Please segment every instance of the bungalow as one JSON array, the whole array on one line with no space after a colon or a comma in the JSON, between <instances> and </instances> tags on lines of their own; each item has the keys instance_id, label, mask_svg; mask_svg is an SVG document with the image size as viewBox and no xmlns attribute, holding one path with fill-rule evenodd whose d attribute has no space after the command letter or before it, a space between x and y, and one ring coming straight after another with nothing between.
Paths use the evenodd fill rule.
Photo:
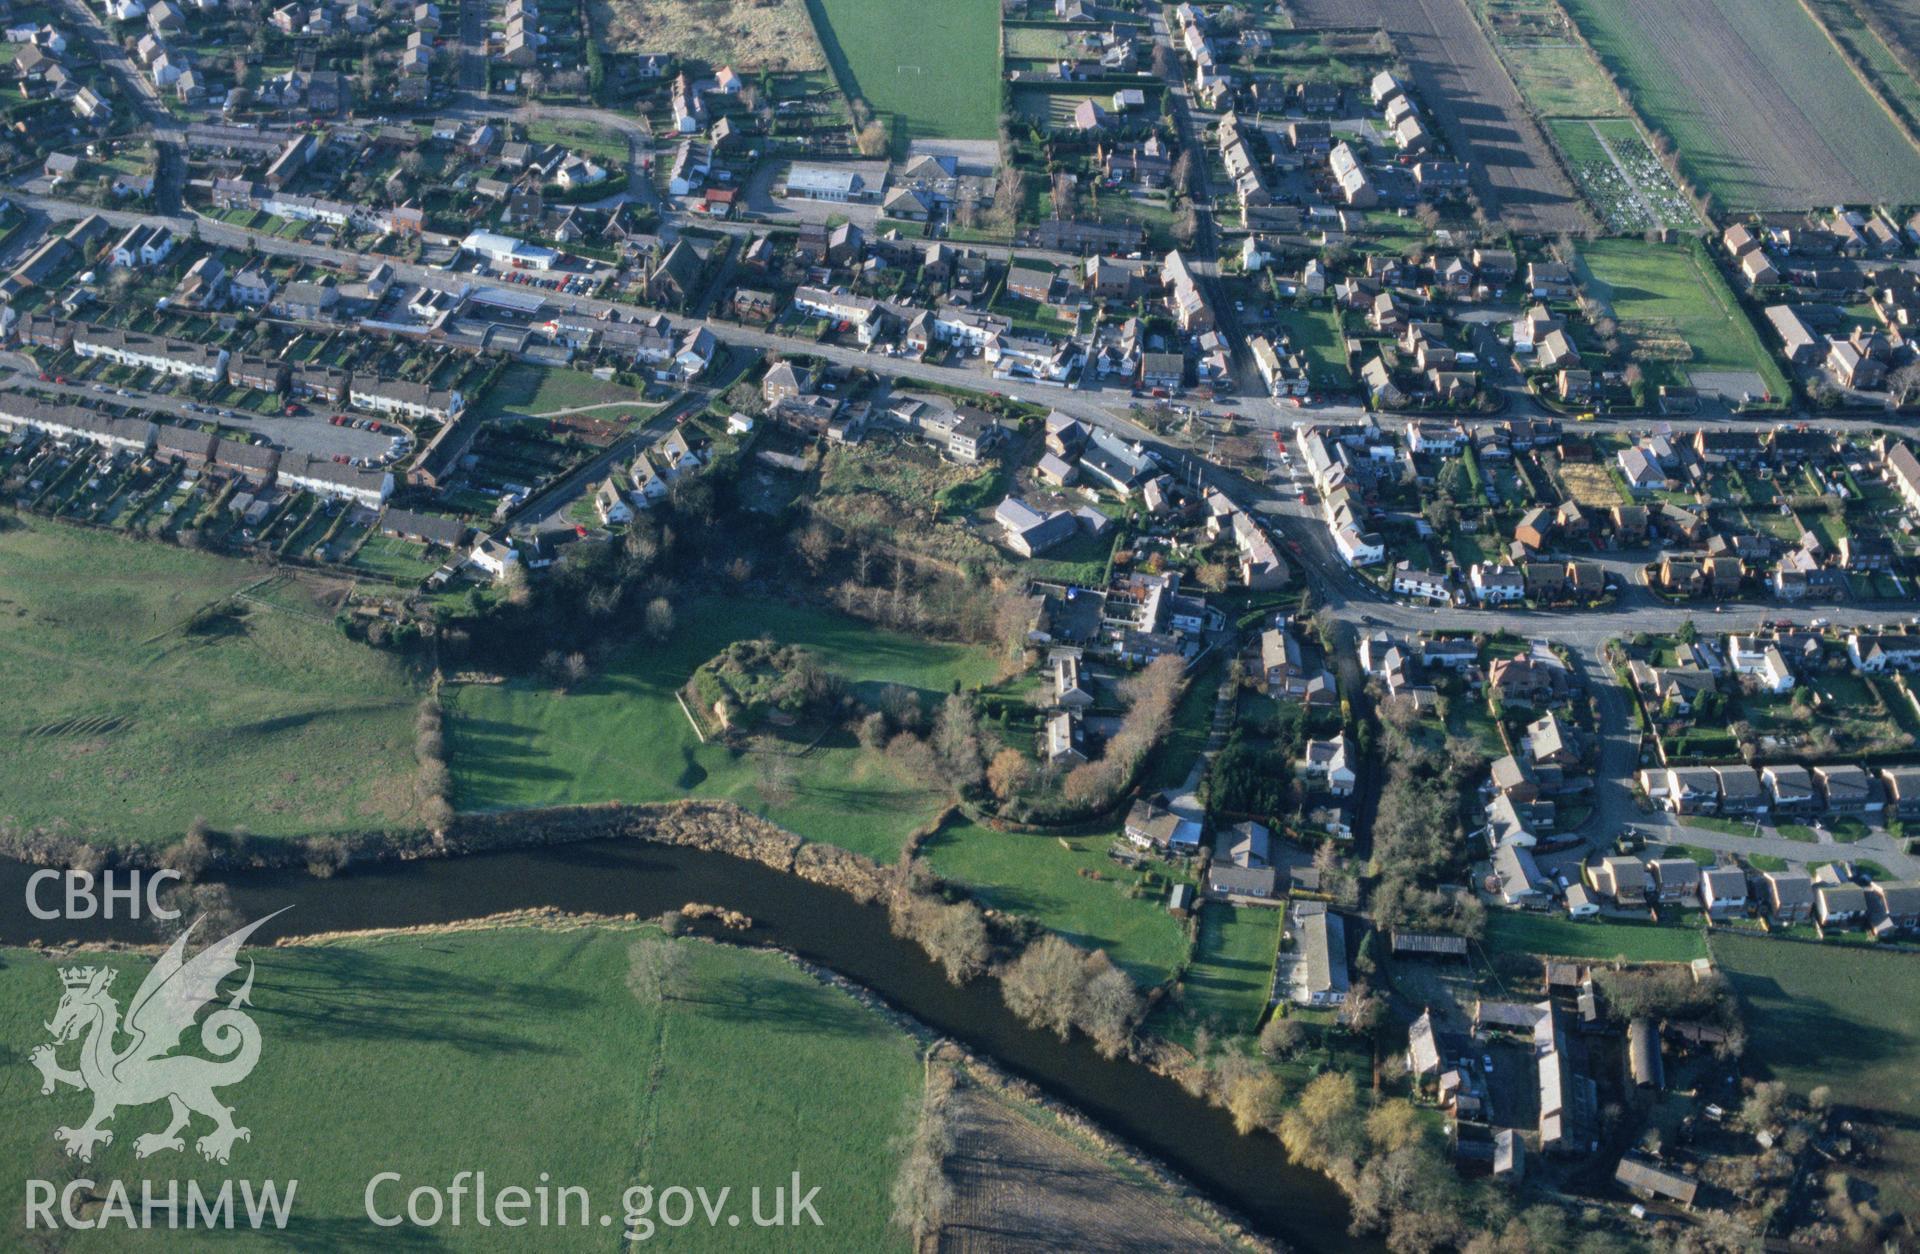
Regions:
<instances>
[{"instance_id":1,"label":"bungalow","mask_svg":"<svg viewBox=\"0 0 1920 1254\"><path fill-rule=\"evenodd\" d=\"M1124 826L1124 832L1129 841L1141 847L1177 854L1197 852L1202 831L1200 822L1184 818L1156 801L1143 799L1134 802L1128 813Z\"/></svg>"},{"instance_id":2,"label":"bungalow","mask_svg":"<svg viewBox=\"0 0 1920 1254\"><path fill-rule=\"evenodd\" d=\"M1062 709L1048 716L1045 722L1043 752L1048 765L1058 767L1067 767L1082 764L1088 760L1078 744L1081 734L1080 726L1072 713Z\"/></svg>"},{"instance_id":3,"label":"bungalow","mask_svg":"<svg viewBox=\"0 0 1920 1254\"><path fill-rule=\"evenodd\" d=\"M1493 878L1502 899L1507 905L1535 909L1543 908L1551 897L1552 885L1541 872L1530 851L1518 842L1498 846L1493 855Z\"/></svg>"},{"instance_id":4,"label":"bungalow","mask_svg":"<svg viewBox=\"0 0 1920 1254\"><path fill-rule=\"evenodd\" d=\"M1276 871L1270 860L1270 832L1264 825L1251 821L1241 821L1223 829L1217 834L1207 884L1209 892L1216 897L1264 900L1275 897Z\"/></svg>"},{"instance_id":5,"label":"bungalow","mask_svg":"<svg viewBox=\"0 0 1920 1254\"><path fill-rule=\"evenodd\" d=\"M1297 902L1291 909L1293 930L1297 947L1290 993L1295 1004L1316 1007L1337 1006L1345 1003L1349 990L1346 939L1342 917L1320 902Z\"/></svg>"},{"instance_id":6,"label":"bungalow","mask_svg":"<svg viewBox=\"0 0 1920 1254\"><path fill-rule=\"evenodd\" d=\"M1622 475L1629 489L1634 492L1650 492L1663 489L1668 479L1665 471L1644 447L1637 446L1619 451L1617 458Z\"/></svg>"},{"instance_id":7,"label":"bungalow","mask_svg":"<svg viewBox=\"0 0 1920 1254\"><path fill-rule=\"evenodd\" d=\"M1769 323L1781 340L1786 357L1793 365L1807 365L1815 358L1826 341L1812 329L1798 311L1787 305L1768 306L1764 311Z\"/></svg>"},{"instance_id":8,"label":"bungalow","mask_svg":"<svg viewBox=\"0 0 1920 1254\"><path fill-rule=\"evenodd\" d=\"M1081 657L1078 650L1062 648L1052 655L1054 683L1054 704L1059 708L1083 714L1095 704L1095 698L1084 684L1081 666Z\"/></svg>"}]
</instances>

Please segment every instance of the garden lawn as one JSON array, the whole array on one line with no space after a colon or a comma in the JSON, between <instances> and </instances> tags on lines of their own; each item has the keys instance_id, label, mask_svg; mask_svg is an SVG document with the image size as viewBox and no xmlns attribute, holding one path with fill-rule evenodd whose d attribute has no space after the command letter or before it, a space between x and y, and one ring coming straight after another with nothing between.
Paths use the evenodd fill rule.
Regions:
<instances>
[{"instance_id":1,"label":"garden lawn","mask_svg":"<svg viewBox=\"0 0 1920 1254\"><path fill-rule=\"evenodd\" d=\"M1864 1173L1885 1191L1880 1208L1911 1213L1920 1205L1920 1090L1920 1023L1913 1011L1920 1003L1920 968L1909 955L1716 933L1712 942L1712 954L1742 1000L1749 1041L1744 1061L1749 1070L1783 1081L1803 1096L1818 1084L1830 1086L1836 1105L1861 1107L1879 1116L1876 1135L1884 1138L1878 1163Z\"/></svg>"},{"instance_id":2,"label":"garden lawn","mask_svg":"<svg viewBox=\"0 0 1920 1254\"><path fill-rule=\"evenodd\" d=\"M1485 944L1492 951L1605 960L1618 957L1637 962L1687 962L1707 954L1703 933L1696 928L1643 924L1574 921L1563 918L1501 910L1490 912Z\"/></svg>"},{"instance_id":3,"label":"garden lawn","mask_svg":"<svg viewBox=\"0 0 1920 1254\"><path fill-rule=\"evenodd\" d=\"M1628 238L1592 241L1582 248L1577 269L1587 292L1610 306L1629 339L1678 337L1692 346L1692 358L1686 363L1645 362L1650 383L1684 383L1689 372L1756 373L1776 400L1791 393L1785 378L1717 269L1692 246L1653 244Z\"/></svg>"},{"instance_id":4,"label":"garden lawn","mask_svg":"<svg viewBox=\"0 0 1920 1254\"><path fill-rule=\"evenodd\" d=\"M1307 356L1312 384L1317 387L1343 390L1352 386L1352 375L1348 367L1345 349L1337 312L1331 308L1318 308L1283 305L1278 306L1276 321L1290 336L1293 347Z\"/></svg>"},{"instance_id":5,"label":"garden lawn","mask_svg":"<svg viewBox=\"0 0 1920 1254\"><path fill-rule=\"evenodd\" d=\"M999 49L999 6L991 0L946 0L934 5L914 0L806 0L832 71L849 97L866 99L877 113L894 116L897 153L913 138L989 140L997 135L1002 88Z\"/></svg>"},{"instance_id":6,"label":"garden lawn","mask_svg":"<svg viewBox=\"0 0 1920 1254\"><path fill-rule=\"evenodd\" d=\"M428 558L426 546L392 536L376 535L368 538L356 553L352 565L411 584L418 584L434 572L438 565Z\"/></svg>"},{"instance_id":7,"label":"garden lawn","mask_svg":"<svg viewBox=\"0 0 1920 1254\"><path fill-rule=\"evenodd\" d=\"M1179 1005L1190 1018L1231 1034L1254 1033L1270 998L1272 970L1279 944L1282 909L1209 902L1202 909L1194 958L1182 982Z\"/></svg>"},{"instance_id":8,"label":"garden lawn","mask_svg":"<svg viewBox=\"0 0 1920 1254\"><path fill-rule=\"evenodd\" d=\"M945 791L926 780L901 778L890 761L859 749L851 734L837 728L819 746L786 758L792 777L769 781L757 756L700 742L675 695L697 667L734 641L762 637L812 650L825 667L871 698L889 681L919 689L929 705L954 687L990 682L996 668L985 650L963 645L932 643L874 628L831 612L761 600L715 597L683 607L674 633L665 644L635 643L567 694L530 680L452 689L448 695L448 737L457 808L478 811L615 802L642 803L693 797L730 799L809 839L832 843L888 862L910 832L933 818L947 802Z\"/></svg>"},{"instance_id":9,"label":"garden lawn","mask_svg":"<svg viewBox=\"0 0 1920 1254\"><path fill-rule=\"evenodd\" d=\"M273 575L265 567L32 519L0 531L0 685L6 693L4 724L9 750L0 766L0 821L61 828L104 844L170 843L199 815L218 828L244 825L257 835L274 837L397 826L411 820L413 801L412 723L419 694L413 679L392 657L344 639L305 581L289 582L277 599L299 613L252 605L196 635L183 630L195 613Z\"/></svg>"},{"instance_id":10,"label":"garden lawn","mask_svg":"<svg viewBox=\"0 0 1920 1254\"><path fill-rule=\"evenodd\" d=\"M1114 832L1066 837L1033 833L1003 833L969 822L948 823L922 845L923 854L938 874L968 888L983 905L1032 918L1080 946L1102 949L1144 987L1164 982L1188 951L1183 925L1165 910L1165 880L1156 874L1154 890L1134 898L1126 891L1142 877L1106 855L1119 834Z\"/></svg>"},{"instance_id":11,"label":"garden lawn","mask_svg":"<svg viewBox=\"0 0 1920 1254\"><path fill-rule=\"evenodd\" d=\"M165 1124L165 1104L122 1108L107 1126L117 1133L83 1173L128 1181L138 1206L138 1178L197 1180L210 1195L231 1177L298 1182L292 1221L276 1240L227 1242L235 1249L410 1248L605 1250L617 1244L623 1192L634 1185L728 1187L744 1221L710 1230L703 1221L673 1234L674 1248L791 1250L795 1233L751 1224L750 1191L803 1177L834 1248L906 1250L907 1242L888 1222L895 1150L923 1081L915 1043L875 1013L770 954L681 940L687 966L678 998L655 1002L630 988L631 946L657 931L641 924L566 930L507 928L254 950L251 1011L263 1041L257 1070L221 1095L250 1133L225 1167L205 1162L193 1147L135 1163L135 1136ZM460 1229L380 1229L368 1220L362 1198L376 1173L400 1173L375 1195L382 1213L403 1213L408 1189L427 1184L444 1191L459 1171L485 1171L489 1189L576 1186L589 1190L592 1226L546 1227L531 1241L526 1231L474 1225L471 1194ZM23 1175L58 1172L52 1128L84 1121L90 1098L66 1087L50 1098L25 1081L0 1087L0 1155ZM17 1060L48 1037L42 1026L61 994L54 962L36 953L9 949L0 965L0 1048ZM182 1240L160 1221L153 1233L71 1232L61 1242L69 1250L178 1249ZM114 990L124 1007L151 960L109 953L88 960L122 970ZM11 1248L24 1248L18 1211L7 1222ZM211 1125L196 1115L189 1139ZM60 1050L71 1066L77 1045Z\"/></svg>"},{"instance_id":12,"label":"garden lawn","mask_svg":"<svg viewBox=\"0 0 1920 1254\"><path fill-rule=\"evenodd\" d=\"M591 122L541 120L529 122L525 129L527 142L539 144L556 144L588 155L617 173L627 165L629 150L625 137L617 131Z\"/></svg>"}]
</instances>

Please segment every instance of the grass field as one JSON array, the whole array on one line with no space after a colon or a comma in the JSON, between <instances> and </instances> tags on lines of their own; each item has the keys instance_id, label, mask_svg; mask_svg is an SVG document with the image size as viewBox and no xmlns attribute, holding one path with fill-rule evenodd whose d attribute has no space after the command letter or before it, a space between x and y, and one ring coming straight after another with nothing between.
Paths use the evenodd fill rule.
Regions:
<instances>
[{"instance_id":1,"label":"grass field","mask_svg":"<svg viewBox=\"0 0 1920 1254\"><path fill-rule=\"evenodd\" d=\"M1680 340L1691 346L1691 358L1684 363L1658 360L1644 362L1649 384L1684 383L1696 374L1753 375L1776 400L1791 394L1787 381L1718 271L1694 247L1618 239L1591 242L1581 250L1578 271L1585 290L1611 308L1630 344Z\"/></svg>"},{"instance_id":2,"label":"grass field","mask_svg":"<svg viewBox=\"0 0 1920 1254\"><path fill-rule=\"evenodd\" d=\"M467 810L670 800L689 796L732 799L801 835L891 861L910 830L929 821L945 804L945 794L922 780L902 778L886 759L860 750L850 733L838 729L817 746L785 758L791 778L770 782L756 754L739 754L720 744L701 744L674 694L696 668L732 641L763 636L813 650L826 667L871 696L887 681L918 688L930 701L961 683L989 682L995 666L980 648L918 641L822 611L770 602L714 598L683 607L674 635L664 644L636 643L568 694L526 680L450 691L449 744L457 807Z\"/></svg>"},{"instance_id":3,"label":"grass field","mask_svg":"<svg viewBox=\"0 0 1920 1254\"><path fill-rule=\"evenodd\" d=\"M478 402L477 413L483 419L509 413L539 416L559 410L591 405L628 403L637 405L645 399L640 390L596 378L589 373L567 369L550 369L517 362L508 365L496 382Z\"/></svg>"},{"instance_id":4,"label":"grass field","mask_svg":"<svg viewBox=\"0 0 1920 1254\"><path fill-rule=\"evenodd\" d=\"M807 0L827 60L848 96L866 99L878 113L894 116L896 150L915 138L990 140L997 135L1001 94L998 7L992 0L946 0L935 6L908 0Z\"/></svg>"},{"instance_id":5,"label":"grass field","mask_svg":"<svg viewBox=\"0 0 1920 1254\"><path fill-rule=\"evenodd\" d=\"M331 624L332 609L312 603L310 584L292 582L276 598L286 611L248 603L243 613L186 632L194 614L271 575L264 567L32 520L0 532L0 685L4 685L8 752L0 770L0 817L25 825L57 825L112 844L176 840L196 815L270 836L372 828L407 819L412 804L411 728L417 693L412 679L388 656L350 642Z\"/></svg>"},{"instance_id":6,"label":"grass field","mask_svg":"<svg viewBox=\"0 0 1920 1254\"><path fill-rule=\"evenodd\" d=\"M1920 1001L1920 968L1909 955L1716 933L1711 951L1742 999L1749 1038L1746 1066L1782 1080L1803 1095L1819 1084L1831 1086L1836 1104L1857 1106L1878 1113L1878 1134L1886 1137L1879 1165L1867 1172L1888 1194L1880 1209L1913 1212L1920 1206L1920 1074L1920 1025L1912 1010Z\"/></svg>"},{"instance_id":7,"label":"grass field","mask_svg":"<svg viewBox=\"0 0 1920 1254\"><path fill-rule=\"evenodd\" d=\"M1561 917L1498 910L1490 912L1485 944L1489 951L1524 953L1605 960L1619 957L1638 962L1686 962L1707 954L1703 933L1696 928L1647 924L1578 922Z\"/></svg>"},{"instance_id":8,"label":"grass field","mask_svg":"<svg viewBox=\"0 0 1920 1254\"><path fill-rule=\"evenodd\" d=\"M1163 908L1164 891L1135 898L1126 894L1138 875L1106 856L1118 833L1061 837L1027 833L1003 833L970 823L949 823L922 845L926 857L938 874L967 886L984 905L1029 916L1076 944L1102 949L1144 986L1164 982L1187 951L1182 925Z\"/></svg>"},{"instance_id":9,"label":"grass field","mask_svg":"<svg viewBox=\"0 0 1920 1254\"><path fill-rule=\"evenodd\" d=\"M1629 89L1643 115L1671 136L1690 179L1713 194L1722 210L1796 209L1875 200L1907 201L1920 197L1920 155L1800 5L1782 0L1567 0L1566 6L1604 60Z\"/></svg>"},{"instance_id":10,"label":"grass field","mask_svg":"<svg viewBox=\"0 0 1920 1254\"><path fill-rule=\"evenodd\" d=\"M673 1247L784 1250L807 1237L747 1223L750 1188L785 1183L799 1169L824 1224L812 1239L846 1249L906 1249L887 1221L896 1138L923 1080L914 1042L875 1014L771 955L681 940L687 964L677 997L657 1002L630 987L631 948L651 928L617 925L568 931L517 927L246 951L257 964L251 1003L263 1046L256 1071L221 1094L250 1133L226 1166L208 1165L192 1148L135 1162L134 1136L164 1126L166 1106L124 1107L108 1125L118 1133L83 1172L99 1181L127 1180L138 1205L140 1177L196 1179L209 1191L230 1177L299 1181L294 1215L279 1248L609 1249L617 1244L623 1192L634 1185L730 1187L744 1222L713 1232L701 1222L671 1236ZM486 1171L490 1188L574 1185L589 1190L594 1226L514 1230L474 1225L471 1195L462 1227L376 1229L366 1217L362 1195L377 1172L402 1176L375 1196L386 1214L404 1210L407 1189L428 1184L443 1191L458 1171ZM0 1090L0 1154L23 1174L56 1169L52 1128L84 1121L89 1098L68 1088L44 1098L29 1076ZM37 954L8 950L0 967L0 1040L15 1059L40 1042L61 988L53 963ZM179 1248L161 1219L153 1235L74 1233L62 1241L66 1249ZM124 1007L149 962L112 953L86 960L124 969L114 989ZM3 1231L24 1238L16 1211ZM233 1248L273 1248L263 1240L241 1240Z\"/></svg>"}]
</instances>

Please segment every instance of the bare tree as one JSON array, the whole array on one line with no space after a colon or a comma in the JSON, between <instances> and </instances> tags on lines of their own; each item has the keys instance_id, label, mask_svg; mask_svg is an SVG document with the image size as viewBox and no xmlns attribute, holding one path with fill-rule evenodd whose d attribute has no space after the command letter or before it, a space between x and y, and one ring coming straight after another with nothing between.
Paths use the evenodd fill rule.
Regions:
<instances>
[{"instance_id":1,"label":"bare tree","mask_svg":"<svg viewBox=\"0 0 1920 1254\"><path fill-rule=\"evenodd\" d=\"M675 615L671 602L664 597L655 597L648 604L644 612L644 631L651 638L657 641L665 640L672 634L675 623Z\"/></svg>"},{"instance_id":2,"label":"bare tree","mask_svg":"<svg viewBox=\"0 0 1920 1254\"><path fill-rule=\"evenodd\" d=\"M628 949L629 964L627 982L630 991L644 1002L655 1003L681 998L688 966L688 954L684 947L662 936L648 936L635 941Z\"/></svg>"},{"instance_id":3,"label":"bare tree","mask_svg":"<svg viewBox=\"0 0 1920 1254\"><path fill-rule=\"evenodd\" d=\"M1886 381L1889 392L1897 406L1904 407L1920 388L1920 363L1909 363L1898 368L1889 373Z\"/></svg>"},{"instance_id":4,"label":"bare tree","mask_svg":"<svg viewBox=\"0 0 1920 1254\"><path fill-rule=\"evenodd\" d=\"M938 1231L941 1217L951 1203L952 1191L944 1169L944 1160L955 1144L948 1103L952 1085L951 1073L940 1067L929 1072L927 1085L917 1104L914 1128L904 1139L901 1167L892 1188L893 1222L910 1233L916 1248L921 1248Z\"/></svg>"},{"instance_id":5,"label":"bare tree","mask_svg":"<svg viewBox=\"0 0 1920 1254\"><path fill-rule=\"evenodd\" d=\"M1142 1010L1141 999L1131 979L1113 964L1103 951L1095 951L1084 963L1087 973L1080 995L1077 1022L1093 1041L1098 1052L1104 1057L1115 1058L1126 1048Z\"/></svg>"},{"instance_id":6,"label":"bare tree","mask_svg":"<svg viewBox=\"0 0 1920 1254\"><path fill-rule=\"evenodd\" d=\"M1074 1024L1085 972L1082 952L1060 937L1048 933L1032 944L1008 967L1002 977L1002 998L1016 1015L1031 1026L1052 1030L1062 1041L1068 1037Z\"/></svg>"}]
</instances>

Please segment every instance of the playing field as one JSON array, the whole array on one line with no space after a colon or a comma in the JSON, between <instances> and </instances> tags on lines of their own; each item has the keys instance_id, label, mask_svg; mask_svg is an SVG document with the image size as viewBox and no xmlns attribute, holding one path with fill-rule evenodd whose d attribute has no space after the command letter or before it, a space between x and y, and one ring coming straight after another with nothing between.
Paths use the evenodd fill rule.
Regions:
<instances>
[{"instance_id":1,"label":"playing field","mask_svg":"<svg viewBox=\"0 0 1920 1254\"><path fill-rule=\"evenodd\" d=\"M876 112L897 118L895 141L898 148L915 138L993 139L998 131L1001 87L998 45L999 7L991 0L941 0L937 5L911 0L807 0L826 58L848 96L867 99Z\"/></svg>"},{"instance_id":2,"label":"playing field","mask_svg":"<svg viewBox=\"0 0 1920 1254\"><path fill-rule=\"evenodd\" d=\"M1790 392L1786 380L1721 275L1695 246L1650 244L1637 240L1597 240L1581 250L1578 271L1587 293L1610 307L1631 347L1645 346L1677 358L1642 361L1649 383L1692 383L1707 392L1721 379L1743 378L1757 396L1765 391L1778 400Z\"/></svg>"},{"instance_id":3,"label":"playing field","mask_svg":"<svg viewBox=\"0 0 1920 1254\"><path fill-rule=\"evenodd\" d=\"M0 763L0 820L63 829L107 844L177 840L195 816L269 836L375 829L408 819L413 803L412 723L418 694L412 679L391 657L347 640L332 623L333 610L313 597L324 589L256 565L39 521L22 521L0 532L0 686L7 693L0 728L8 749ZM236 602L234 613L194 616L250 586L256 599Z\"/></svg>"},{"instance_id":4,"label":"playing field","mask_svg":"<svg viewBox=\"0 0 1920 1254\"><path fill-rule=\"evenodd\" d=\"M1829 1085L1837 1105L1862 1107L1876 1115L1876 1136L1886 1136L1881 1161L1867 1174L1886 1192L1881 1209L1911 1211L1920 1204L1920 1071L1920 1030L1913 1009L1920 1001L1920 972L1909 954L1873 952L1856 947L1797 943L1719 932L1712 941L1712 957L1728 974L1741 998L1750 1042L1745 1060L1751 1072L1783 1081L1803 1096L1817 1085Z\"/></svg>"},{"instance_id":5,"label":"playing field","mask_svg":"<svg viewBox=\"0 0 1920 1254\"><path fill-rule=\"evenodd\" d=\"M1567 0L1567 6L1600 55L1628 87L1643 114L1672 137L1689 177L1714 195L1721 210L1802 209L1839 203L1920 200L1920 156L1799 4L1787 0Z\"/></svg>"},{"instance_id":6,"label":"playing field","mask_svg":"<svg viewBox=\"0 0 1920 1254\"><path fill-rule=\"evenodd\" d=\"M25 1061L62 993L53 961L12 949L0 961L0 1047L19 1064L15 1082L0 1088L0 1154L15 1179L127 1180L138 1208L140 1179L195 1181L212 1193L227 1179L298 1181L292 1221L277 1241L241 1237L216 1243L234 1249L389 1249L607 1250L619 1247L624 1192L635 1187L731 1190L715 1232L705 1224L652 1231L673 1249L906 1249L906 1241L888 1226L888 1192L898 1158L889 1143L906 1128L923 1077L913 1041L851 999L771 955L680 940L686 968L663 1001L632 979L633 947L659 935L650 925L614 925L565 931L517 927L244 951L255 964L250 1007L262 1044L253 1074L218 1093L251 1137L235 1144L227 1166L206 1163L192 1145L136 1162L135 1138L166 1125L166 1104L121 1108L107 1125L117 1135L83 1168L58 1154L52 1130L84 1122L90 1098L68 1087L46 1097ZM446 1191L458 1172L486 1172L488 1190L569 1186L587 1189L591 1226L580 1226L576 1201L566 1227L506 1229L475 1224L470 1190L462 1226L376 1228L366 1217L365 1192L379 1173L399 1174L375 1187L376 1210L404 1214L408 1191L423 1185ZM797 1169L823 1227L763 1228L750 1223L751 1189L763 1189L763 1215ZM172 1249L209 1243L163 1229L155 1233L66 1233L59 1244L70 1249ZM112 990L124 1009L150 964L143 956L87 956L122 971ZM30 1249L17 1205L0 1229L7 1248ZM59 1057L73 1067L80 1047L69 1043ZM213 1126L197 1116L188 1138Z\"/></svg>"},{"instance_id":7,"label":"playing field","mask_svg":"<svg viewBox=\"0 0 1920 1254\"><path fill-rule=\"evenodd\" d=\"M801 835L891 861L909 832L930 820L946 802L937 783L904 776L886 757L861 751L850 732L836 728L817 744L788 744L778 769L719 744L702 744L674 694L699 666L732 641L762 636L813 650L825 666L871 697L887 681L918 689L929 703L950 691L955 680L968 684L992 680L994 665L983 649L928 642L883 631L830 613L771 602L715 598L686 607L669 642L636 644L567 694L533 681L454 689L448 695L450 763L455 781L455 805L466 811L614 802L643 803L694 796L731 799Z\"/></svg>"}]
</instances>

